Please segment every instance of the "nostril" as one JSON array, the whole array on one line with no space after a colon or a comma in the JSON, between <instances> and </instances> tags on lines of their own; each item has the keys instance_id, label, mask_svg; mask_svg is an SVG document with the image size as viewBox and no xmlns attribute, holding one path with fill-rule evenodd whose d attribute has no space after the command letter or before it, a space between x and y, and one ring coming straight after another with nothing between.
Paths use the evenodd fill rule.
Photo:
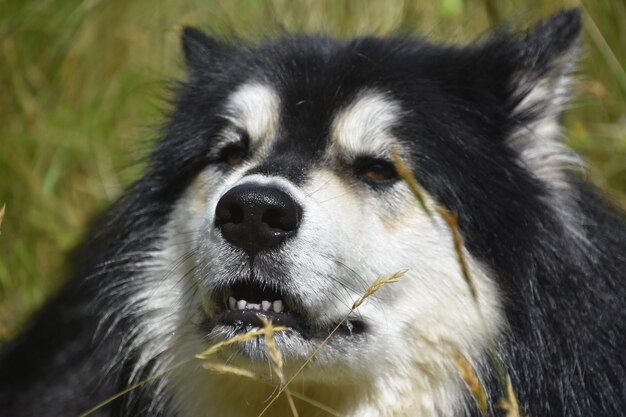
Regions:
<instances>
[{"instance_id":1,"label":"nostril","mask_svg":"<svg viewBox=\"0 0 626 417\"><path fill-rule=\"evenodd\" d=\"M297 226L295 219L291 219L289 215L284 210L271 208L266 211L263 215L261 221L267 225L271 228L275 229L279 229L283 231L288 232L295 230Z\"/></svg>"},{"instance_id":2,"label":"nostril","mask_svg":"<svg viewBox=\"0 0 626 417\"><path fill-rule=\"evenodd\" d=\"M234 204L229 207L230 221L231 223L235 223L238 224L243 222L244 220L244 211L242 207Z\"/></svg>"},{"instance_id":3,"label":"nostril","mask_svg":"<svg viewBox=\"0 0 626 417\"><path fill-rule=\"evenodd\" d=\"M263 213L261 221L266 224L272 228L278 228L282 229L280 222L282 214L279 210L273 209L269 209Z\"/></svg>"},{"instance_id":4,"label":"nostril","mask_svg":"<svg viewBox=\"0 0 626 417\"><path fill-rule=\"evenodd\" d=\"M244 221L244 210L242 206L235 203L231 204L219 204L216 210L215 223L219 226L229 223L239 224Z\"/></svg>"},{"instance_id":5,"label":"nostril","mask_svg":"<svg viewBox=\"0 0 626 417\"><path fill-rule=\"evenodd\" d=\"M243 184L235 187L226 192L219 200L215 209L214 225L219 230L226 241L245 250L253 258L259 251L272 249L277 247L294 235L298 228L302 217L302 208L289 194L277 188L255 184Z\"/></svg>"}]
</instances>

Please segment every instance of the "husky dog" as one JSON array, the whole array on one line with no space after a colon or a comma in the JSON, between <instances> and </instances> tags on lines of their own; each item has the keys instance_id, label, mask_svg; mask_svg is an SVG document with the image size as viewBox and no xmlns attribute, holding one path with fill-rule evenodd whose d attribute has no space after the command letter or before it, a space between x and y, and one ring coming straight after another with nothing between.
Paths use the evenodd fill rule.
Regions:
<instances>
[{"instance_id":1,"label":"husky dog","mask_svg":"<svg viewBox=\"0 0 626 417\"><path fill-rule=\"evenodd\" d=\"M434 45L425 40L401 36L383 38L365 37L344 41L321 36L286 36L254 47L217 41L194 29L185 28L182 41L188 72L176 94L175 109L151 157L147 172L98 220L74 257L73 279L21 338L4 350L0 368L0 415L5 416L75 416L135 384L139 386L94 412L100 416L258 416L280 383L262 336L224 348L204 361L194 356L215 344L260 326L262 315L288 330L274 334L275 347L284 357L283 375L292 376L339 323L335 333L289 387L301 416L328 415L323 406L352 417L397 416L448 417L479 415L476 404L454 360L462 354L485 386L491 405L504 396L489 341L511 377L522 410L530 416L626 416L626 228L619 214L581 179L579 159L560 142L560 119L568 98L569 75L579 54L580 11L570 10L558 14L520 35L501 31L464 47ZM467 265L476 294L473 298L455 253L451 231L438 215L428 216L396 171L394 151L421 184L427 208L444 207L458 215ZM378 277L405 270L401 281L383 286L343 321L353 304ZM246 369L255 379L204 370L207 361ZM281 395L265 415L292 416L287 400ZM493 404L487 413L501 415Z\"/></svg>"}]
</instances>

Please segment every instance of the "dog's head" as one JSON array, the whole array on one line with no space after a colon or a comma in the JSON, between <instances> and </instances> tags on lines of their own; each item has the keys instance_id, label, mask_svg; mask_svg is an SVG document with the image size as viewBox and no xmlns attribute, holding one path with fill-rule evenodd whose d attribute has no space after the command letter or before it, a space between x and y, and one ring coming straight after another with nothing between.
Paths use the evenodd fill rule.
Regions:
<instances>
[{"instance_id":1,"label":"dog's head","mask_svg":"<svg viewBox=\"0 0 626 417\"><path fill-rule=\"evenodd\" d=\"M568 160L557 141L558 120L564 104L566 76L573 61L580 24L578 12L564 12L522 36L498 35L463 48L442 47L411 38L361 38L344 42L321 37L289 37L254 47L221 43L191 28L182 35L189 77L178 93L176 110L152 159L151 176L174 204L161 236L156 258L142 291L145 340L155 341L144 358L174 353L176 359L191 357L215 343L262 325L261 315L289 329L275 335L276 345L286 359L286 369L295 369L339 326L301 378L327 382L329 369L335 384L411 377L407 389L448 390L457 380L451 358L458 352L479 363L488 333L497 334L504 322L494 263L501 252L498 245L508 245L534 228L533 213L543 197L563 185L562 164ZM425 212L392 163L393 151L413 171L424 190L427 208L444 206L458 213L466 244L464 250L477 294L475 301L463 276L449 227L438 215ZM261 371L267 368L267 353L261 337L228 348L225 359ZM378 277L404 271L399 283L384 285L354 312L351 307ZM478 315L476 300L485 320Z\"/></svg>"}]
</instances>

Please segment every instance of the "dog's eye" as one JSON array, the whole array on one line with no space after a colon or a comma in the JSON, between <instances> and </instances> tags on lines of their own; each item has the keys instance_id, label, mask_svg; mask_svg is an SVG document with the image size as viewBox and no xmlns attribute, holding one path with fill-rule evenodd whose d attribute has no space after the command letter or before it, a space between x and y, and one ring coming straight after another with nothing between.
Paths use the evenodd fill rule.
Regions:
<instances>
[{"instance_id":1,"label":"dog's eye","mask_svg":"<svg viewBox=\"0 0 626 417\"><path fill-rule=\"evenodd\" d=\"M230 144L225 147L220 151L219 156L219 161L225 163L230 166L233 167L240 164L247 156L248 152L246 148L240 144Z\"/></svg>"},{"instance_id":2,"label":"dog's eye","mask_svg":"<svg viewBox=\"0 0 626 417\"><path fill-rule=\"evenodd\" d=\"M356 161L355 166L357 174L371 181L379 182L393 179L397 177L397 173L392 162L381 159L373 158L364 158Z\"/></svg>"}]
</instances>

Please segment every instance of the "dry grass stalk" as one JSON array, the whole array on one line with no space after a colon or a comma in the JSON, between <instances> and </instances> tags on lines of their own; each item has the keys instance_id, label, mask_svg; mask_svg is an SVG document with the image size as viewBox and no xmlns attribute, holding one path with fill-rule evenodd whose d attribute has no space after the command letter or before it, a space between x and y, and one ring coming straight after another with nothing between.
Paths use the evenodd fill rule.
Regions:
<instances>
[{"instance_id":1,"label":"dry grass stalk","mask_svg":"<svg viewBox=\"0 0 626 417\"><path fill-rule=\"evenodd\" d=\"M284 363L283 358L281 353L276 347L274 339L274 327L271 321L264 317L265 316L260 315L259 317L263 324L264 333L266 346L267 346L268 353L272 362L272 368L279 378L281 385L284 381L283 369Z\"/></svg>"},{"instance_id":2,"label":"dry grass stalk","mask_svg":"<svg viewBox=\"0 0 626 417\"><path fill-rule=\"evenodd\" d=\"M270 381L264 379L246 369L214 362L207 362L201 365L207 371L225 375L231 375L238 376L260 382L268 385L272 385ZM292 396L313 406L316 407L330 415L336 417L342 417L337 410L335 410L317 401L306 395L296 392L291 392Z\"/></svg>"},{"instance_id":3,"label":"dry grass stalk","mask_svg":"<svg viewBox=\"0 0 626 417\"><path fill-rule=\"evenodd\" d=\"M272 362L272 368L278 377L281 385L284 385L284 375L283 371L284 361L281 352L276 347L274 339L274 327L271 321L260 315L259 317L263 323L263 327L265 331L265 341L270 358ZM285 392L289 406L294 417L300 417L289 389L286 389Z\"/></svg>"},{"instance_id":4,"label":"dry grass stalk","mask_svg":"<svg viewBox=\"0 0 626 417\"><path fill-rule=\"evenodd\" d=\"M461 269L463 278L467 285L472 297L480 321L488 339L489 351L495 366L500 385L506 394L504 398L497 405L506 412L506 417L525 417L520 408L510 376L497 352L497 346L490 332L480 307L477 290L468 267L463 246L463 237L458 226L458 215L438 205L437 212L445 222L452 233L454 249L458 263ZM409 186L427 215L432 216L425 204L420 188L414 175L399 158L396 152L392 149L392 156L399 175ZM470 365L471 375L466 373L465 367L460 367L461 374L472 390L472 384L466 379L469 375L471 383L479 382ZM474 396L482 412L482 407L481 403L482 393ZM457 368L460 362L456 359Z\"/></svg>"},{"instance_id":5,"label":"dry grass stalk","mask_svg":"<svg viewBox=\"0 0 626 417\"><path fill-rule=\"evenodd\" d=\"M237 335L231 338L213 345L206 350L200 353L195 355L196 358L203 360L207 358L223 348L237 343L241 343L253 339L258 336L263 335L266 333L265 327L264 329L251 330L243 334ZM286 331L288 327L282 326L272 327L272 332Z\"/></svg>"},{"instance_id":6,"label":"dry grass stalk","mask_svg":"<svg viewBox=\"0 0 626 417\"><path fill-rule=\"evenodd\" d=\"M498 404L499 407L506 407L506 417L524 417L520 410L515 391L512 385L510 376L504 364L497 353L497 347L495 341L491 335L485 319L480 308L477 290L468 267L463 248L463 238L458 225L458 218L457 214L442 207L437 207L437 211L448 226L453 236L454 248L463 277L470 291L476 309L483 328L488 338L489 351L494 363L500 383L501 388L506 392L506 396ZM475 395L480 409L482 412L480 402Z\"/></svg>"},{"instance_id":7,"label":"dry grass stalk","mask_svg":"<svg viewBox=\"0 0 626 417\"><path fill-rule=\"evenodd\" d=\"M372 285L368 288L364 295L355 301L351 308L351 312L357 308L369 297L379 290L383 285L397 282L407 271L401 271L387 276L382 276L376 279Z\"/></svg>"},{"instance_id":8,"label":"dry grass stalk","mask_svg":"<svg viewBox=\"0 0 626 417\"><path fill-rule=\"evenodd\" d=\"M201 365L206 370L221 374L227 374L234 375L251 379L255 380L259 380L258 376L252 372L246 369L219 363L206 362Z\"/></svg>"},{"instance_id":9,"label":"dry grass stalk","mask_svg":"<svg viewBox=\"0 0 626 417\"><path fill-rule=\"evenodd\" d=\"M1 209L0 207L0 236L1 234L1 229L2 223L4 216L5 212L6 204L3 204Z\"/></svg>"},{"instance_id":10,"label":"dry grass stalk","mask_svg":"<svg viewBox=\"0 0 626 417\"><path fill-rule=\"evenodd\" d=\"M299 414L295 405L295 403L292 397L291 391L289 389L285 389L285 393L287 398L290 409L293 415L293 417L299 417Z\"/></svg>"},{"instance_id":11,"label":"dry grass stalk","mask_svg":"<svg viewBox=\"0 0 626 417\"><path fill-rule=\"evenodd\" d=\"M149 376L142 380L130 386L110 397L106 399L90 409L79 415L79 417L86 417L90 415L117 399L138 388L143 385L164 375L189 362L192 359L187 359L189 360L182 361L171 366L154 374Z\"/></svg>"},{"instance_id":12,"label":"dry grass stalk","mask_svg":"<svg viewBox=\"0 0 626 417\"><path fill-rule=\"evenodd\" d=\"M212 308L212 304L213 304L209 295L207 294L206 294L202 296L201 301L203 310L207 316L211 316ZM199 289L197 283L194 283L195 287Z\"/></svg>"},{"instance_id":13,"label":"dry grass stalk","mask_svg":"<svg viewBox=\"0 0 626 417\"><path fill-rule=\"evenodd\" d=\"M510 376L507 373L506 378L506 386L505 397L498 402L497 406L504 412L506 417L527 417L521 410L519 404Z\"/></svg>"},{"instance_id":14,"label":"dry grass stalk","mask_svg":"<svg viewBox=\"0 0 626 417\"><path fill-rule=\"evenodd\" d=\"M446 223L452 233L454 249L457 256L458 263L461 269L463 277L471 293L473 299L476 304L476 308L479 309L478 297L476 288L469 271L463 248L463 239L458 226L458 217L456 213L448 211L448 210L442 207L437 207L436 209L439 214Z\"/></svg>"},{"instance_id":15,"label":"dry grass stalk","mask_svg":"<svg viewBox=\"0 0 626 417\"><path fill-rule=\"evenodd\" d=\"M407 166L402 160L396 150L392 148L391 154L395 169L398 174L407 184L423 210L428 216L432 218L432 214L430 210L427 206L422 190L411 171Z\"/></svg>"},{"instance_id":16,"label":"dry grass stalk","mask_svg":"<svg viewBox=\"0 0 626 417\"><path fill-rule=\"evenodd\" d=\"M339 412L318 401L315 400L303 394L294 391L290 393L294 397L316 407L330 415L336 417L343 417Z\"/></svg>"},{"instance_id":17,"label":"dry grass stalk","mask_svg":"<svg viewBox=\"0 0 626 417\"><path fill-rule=\"evenodd\" d=\"M482 414L487 415L488 409L488 400L486 391L483 385L480 381L474 369L467 359L461 354L457 353L455 357L455 364L475 400L479 410Z\"/></svg>"},{"instance_id":18,"label":"dry grass stalk","mask_svg":"<svg viewBox=\"0 0 626 417\"><path fill-rule=\"evenodd\" d=\"M326 337L307 358L300 367L271 399L266 406L257 417L263 416L271 406L282 393L304 369L326 344L330 339L345 322L354 311L359 306L369 297L376 293L384 284L397 282L405 273L404 271L387 276L379 277L367 290L364 295L354 302L349 312L344 317L333 329Z\"/></svg>"},{"instance_id":19,"label":"dry grass stalk","mask_svg":"<svg viewBox=\"0 0 626 417\"><path fill-rule=\"evenodd\" d=\"M202 365L205 370L220 374L237 376L247 378L268 385L272 385L270 381L262 378L250 371L246 369L223 364L219 363L207 362ZM297 392L290 392L290 395L300 400L320 409L330 415L337 417L342 417L339 412L305 395ZM292 409L292 413L295 408L295 403Z\"/></svg>"},{"instance_id":20,"label":"dry grass stalk","mask_svg":"<svg viewBox=\"0 0 626 417\"><path fill-rule=\"evenodd\" d=\"M179 362L140 381L132 385L110 397L83 413L78 417L85 417L95 412L115 400L143 385L172 371L193 359L193 358ZM223 347L253 339L254 337L265 334L266 329L259 329L250 331L244 334L238 335L232 338L213 345L206 350L196 355L195 358L203 360L207 358L218 351ZM220 368L223 373L229 373L241 374L240 370L230 367L232 372L228 372L228 367L225 365ZM272 333L287 330L287 328L283 326L276 327L272 326ZM214 365L203 364L209 367Z\"/></svg>"}]
</instances>

